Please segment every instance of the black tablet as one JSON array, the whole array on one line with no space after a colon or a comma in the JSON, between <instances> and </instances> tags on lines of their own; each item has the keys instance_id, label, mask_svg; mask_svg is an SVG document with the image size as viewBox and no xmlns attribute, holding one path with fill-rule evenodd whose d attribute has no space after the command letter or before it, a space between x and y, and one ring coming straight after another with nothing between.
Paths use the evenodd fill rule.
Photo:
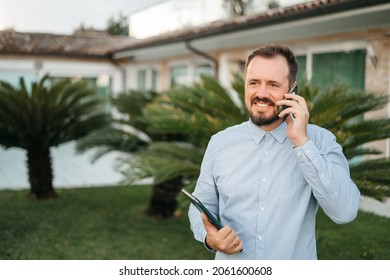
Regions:
<instances>
[{"instance_id":1,"label":"black tablet","mask_svg":"<svg viewBox=\"0 0 390 280\"><path fill-rule=\"evenodd\" d=\"M214 216L202 203L200 200L193 195L182 189L181 191L191 202L200 212L204 212L210 221L218 230L222 228L222 226L218 220Z\"/></svg>"}]
</instances>

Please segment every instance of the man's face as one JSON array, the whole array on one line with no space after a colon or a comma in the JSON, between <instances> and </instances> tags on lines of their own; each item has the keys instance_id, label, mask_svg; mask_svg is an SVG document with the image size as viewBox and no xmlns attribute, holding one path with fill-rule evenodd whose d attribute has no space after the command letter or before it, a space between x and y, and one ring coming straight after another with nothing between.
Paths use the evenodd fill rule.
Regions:
<instances>
[{"instance_id":1,"label":"man's face","mask_svg":"<svg viewBox=\"0 0 390 280\"><path fill-rule=\"evenodd\" d=\"M253 123L267 131L271 130L278 126L284 120L278 117L279 109L275 102L284 98L284 94L287 93L289 85L289 70L287 60L282 56L279 55L273 58L265 58L257 56L252 59L247 68L245 80L245 103Z\"/></svg>"}]
</instances>

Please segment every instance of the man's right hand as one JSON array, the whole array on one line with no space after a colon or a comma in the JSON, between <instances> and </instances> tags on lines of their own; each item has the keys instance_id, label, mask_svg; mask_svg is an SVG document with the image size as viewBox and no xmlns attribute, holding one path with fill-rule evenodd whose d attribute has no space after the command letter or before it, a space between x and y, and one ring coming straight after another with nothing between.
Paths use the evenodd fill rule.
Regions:
<instances>
[{"instance_id":1,"label":"man's right hand","mask_svg":"<svg viewBox=\"0 0 390 280\"><path fill-rule=\"evenodd\" d=\"M227 254L233 254L237 253L242 252L243 247L243 243L239 237L232 228L228 226L224 226L223 228L219 230L210 222L205 214L201 212L201 215L207 235L206 236L206 244L211 248L220 252Z\"/></svg>"}]
</instances>

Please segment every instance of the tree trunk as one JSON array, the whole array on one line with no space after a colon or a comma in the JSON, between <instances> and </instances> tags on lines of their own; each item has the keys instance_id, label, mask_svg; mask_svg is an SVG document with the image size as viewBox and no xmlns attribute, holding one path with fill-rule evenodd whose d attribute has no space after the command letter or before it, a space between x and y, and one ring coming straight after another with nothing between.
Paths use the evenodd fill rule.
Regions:
<instances>
[{"instance_id":1,"label":"tree trunk","mask_svg":"<svg viewBox=\"0 0 390 280\"><path fill-rule=\"evenodd\" d=\"M51 162L50 147L46 148L31 148L27 150L27 158L28 170L30 186L30 192L33 198L40 200L46 199L53 198L57 196L53 188L52 181L53 181L52 166Z\"/></svg>"},{"instance_id":2,"label":"tree trunk","mask_svg":"<svg viewBox=\"0 0 390 280\"><path fill-rule=\"evenodd\" d=\"M160 183L162 184L153 185L152 190L149 206L146 210L146 214L159 218L169 218L173 216L177 208L177 197L182 187L181 178L179 178L166 182Z\"/></svg>"}]
</instances>

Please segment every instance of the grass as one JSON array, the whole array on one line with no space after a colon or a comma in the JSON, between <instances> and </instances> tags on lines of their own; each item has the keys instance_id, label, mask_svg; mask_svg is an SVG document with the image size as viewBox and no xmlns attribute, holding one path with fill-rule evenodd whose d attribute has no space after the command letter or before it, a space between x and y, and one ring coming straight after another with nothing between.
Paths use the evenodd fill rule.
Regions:
<instances>
[{"instance_id":1,"label":"grass","mask_svg":"<svg viewBox=\"0 0 390 280\"><path fill-rule=\"evenodd\" d=\"M330 220L321 210L317 216L317 227L316 232L317 234L318 258L328 260L344 260L348 259L357 260L390 260L390 219L365 212L359 211L358 217L351 223L343 225L337 225Z\"/></svg>"},{"instance_id":2,"label":"grass","mask_svg":"<svg viewBox=\"0 0 390 280\"><path fill-rule=\"evenodd\" d=\"M214 255L206 250L201 243L195 241L189 227L187 215L187 202L183 200L181 206L183 212L181 216L166 220L157 220L143 214L149 199L150 187L133 186L135 187L113 187L66 189L58 189L59 199L48 201L34 201L26 197L26 191L0 191L0 259L51 260L180 260L213 259ZM319 259L390 259L390 219L362 212L354 222L346 225L337 225L332 222L320 210L317 221L318 253Z\"/></svg>"}]
</instances>

